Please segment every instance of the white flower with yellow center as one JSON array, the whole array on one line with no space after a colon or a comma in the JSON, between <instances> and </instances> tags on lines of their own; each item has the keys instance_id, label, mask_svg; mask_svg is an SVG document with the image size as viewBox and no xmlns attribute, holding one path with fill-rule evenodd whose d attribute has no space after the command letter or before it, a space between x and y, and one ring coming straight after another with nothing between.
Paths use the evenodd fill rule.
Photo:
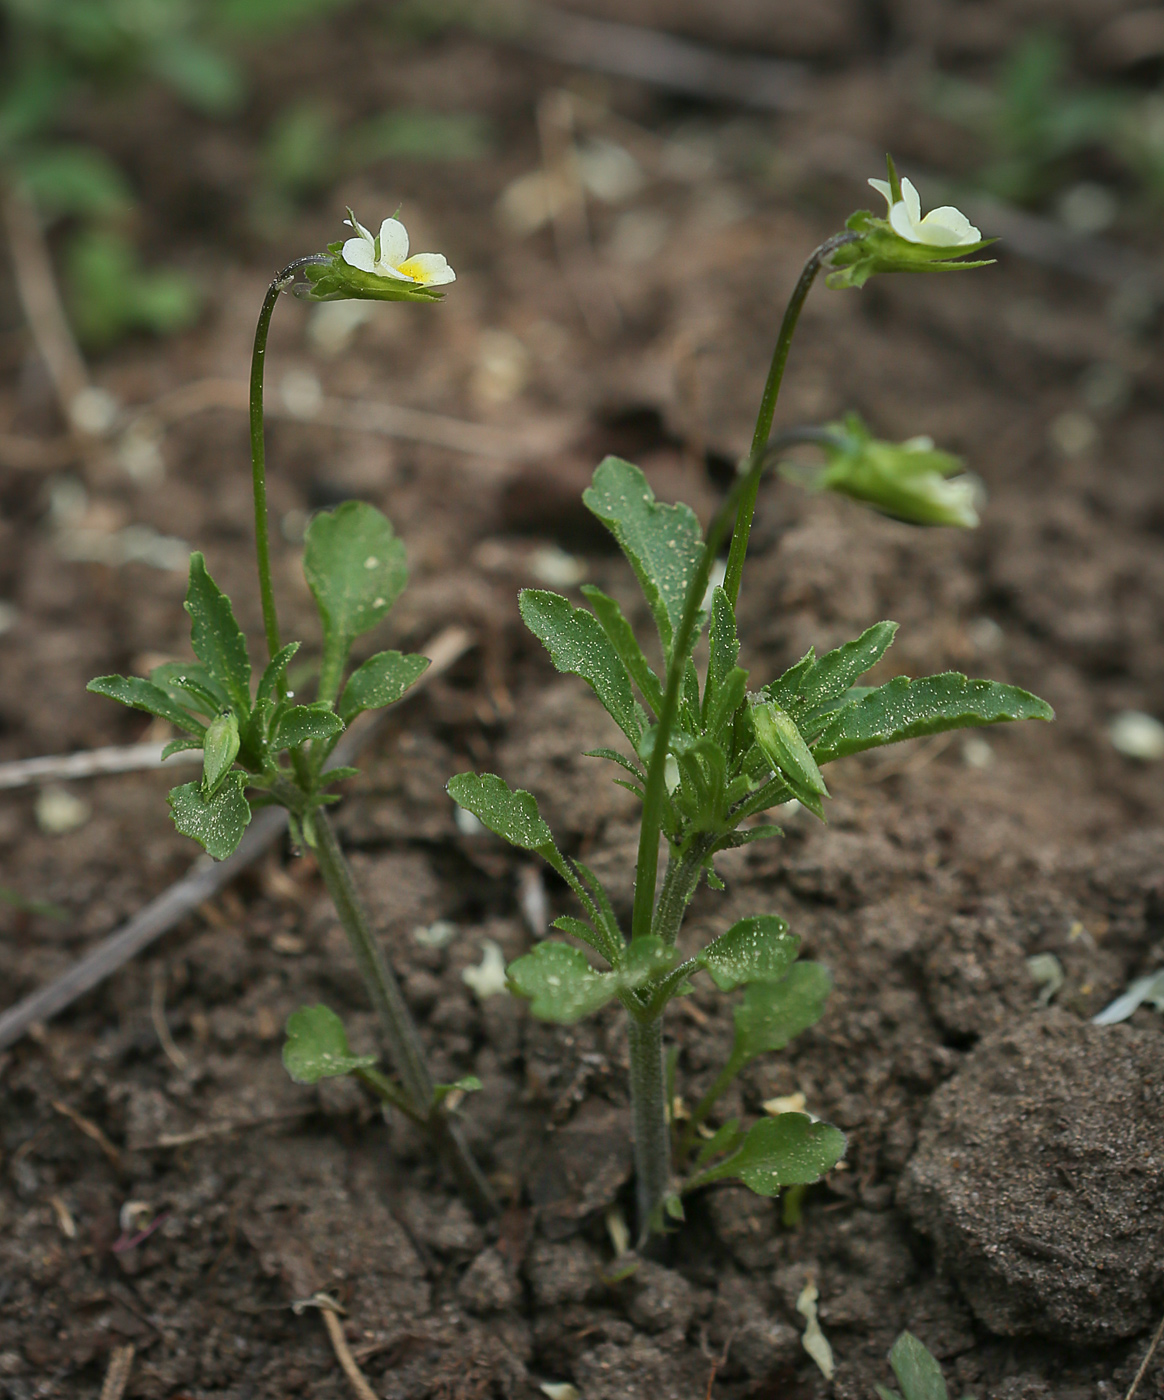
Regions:
<instances>
[{"instance_id":1,"label":"white flower with yellow center","mask_svg":"<svg viewBox=\"0 0 1164 1400\"><path fill-rule=\"evenodd\" d=\"M348 225L356 230L358 236L345 241L342 250L343 261L360 271L384 278L425 286L438 286L456 281L455 274L443 254L425 253L409 256L409 238L404 225L395 218L385 219L381 225L378 238L362 225L349 210Z\"/></svg>"},{"instance_id":2,"label":"white flower with yellow center","mask_svg":"<svg viewBox=\"0 0 1164 1400\"><path fill-rule=\"evenodd\" d=\"M959 209L951 206L943 206L932 210L922 218L920 197L913 183L907 178L901 180L901 199L894 202L890 182L871 178L868 183L885 198L889 207L888 218L890 225L899 236L912 243L938 247L956 247L978 243L981 239L980 232Z\"/></svg>"}]
</instances>

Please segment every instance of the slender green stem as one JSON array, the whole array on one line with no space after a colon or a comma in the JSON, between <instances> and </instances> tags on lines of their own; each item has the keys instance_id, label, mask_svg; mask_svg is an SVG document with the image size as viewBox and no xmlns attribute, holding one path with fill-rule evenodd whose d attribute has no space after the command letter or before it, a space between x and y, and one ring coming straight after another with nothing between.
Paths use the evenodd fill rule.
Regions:
<instances>
[{"instance_id":1,"label":"slender green stem","mask_svg":"<svg viewBox=\"0 0 1164 1400\"><path fill-rule=\"evenodd\" d=\"M835 250L859 237L857 233L845 232L833 236L820 245L809 257L797 282L784 314L763 393L748 460L751 466L764 454L771 432L776 405L793 336L805 301L823 262ZM730 550L724 585L725 591L734 607L737 602L760 478L755 476L749 489L741 498Z\"/></svg>"},{"instance_id":2,"label":"slender green stem","mask_svg":"<svg viewBox=\"0 0 1164 1400\"><path fill-rule=\"evenodd\" d=\"M434 1141L474 1205L483 1214L496 1214L496 1204L488 1185L458 1131L435 1101L434 1087L416 1029L396 979L372 933L349 866L325 812L318 808L313 815L316 838L315 856L377 1014L390 1059L419 1120L426 1125Z\"/></svg>"},{"instance_id":3,"label":"slender green stem","mask_svg":"<svg viewBox=\"0 0 1164 1400\"><path fill-rule=\"evenodd\" d=\"M636 1184L637 1219L640 1245L648 1239L653 1215L669 1190L671 1174L671 1155L665 1103L665 1074L663 1057L662 1016L645 1023L628 1018L628 1027Z\"/></svg>"},{"instance_id":4,"label":"slender green stem","mask_svg":"<svg viewBox=\"0 0 1164 1400\"><path fill-rule=\"evenodd\" d=\"M270 284L259 315L253 348L250 381L250 431L255 530L255 544L264 627L269 656L273 657L280 648L278 623L271 572L266 487L263 400L265 357L271 316L279 295L292 284L296 272L305 266L326 260L320 255L311 255L296 260L283 269Z\"/></svg>"},{"instance_id":5,"label":"slender green stem","mask_svg":"<svg viewBox=\"0 0 1164 1400\"><path fill-rule=\"evenodd\" d=\"M687 1156L693 1145L697 1129L736 1076L743 1065L732 1056L728 1061L709 1089L692 1112L681 1139L677 1155L680 1162Z\"/></svg>"}]
</instances>

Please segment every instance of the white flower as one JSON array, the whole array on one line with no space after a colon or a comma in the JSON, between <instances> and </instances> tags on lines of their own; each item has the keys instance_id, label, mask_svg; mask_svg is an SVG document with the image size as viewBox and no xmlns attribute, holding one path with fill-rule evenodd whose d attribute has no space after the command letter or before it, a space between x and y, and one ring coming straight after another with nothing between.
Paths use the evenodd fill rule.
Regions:
<instances>
[{"instance_id":1,"label":"white flower","mask_svg":"<svg viewBox=\"0 0 1164 1400\"><path fill-rule=\"evenodd\" d=\"M378 239L354 217L349 209L350 218L344 222L356 230L358 236L344 242L342 252L343 261L357 269L380 277L426 286L437 286L453 282L456 276L443 254L426 253L409 256L409 238L404 225L394 218L383 220Z\"/></svg>"},{"instance_id":2,"label":"white flower","mask_svg":"<svg viewBox=\"0 0 1164 1400\"><path fill-rule=\"evenodd\" d=\"M867 182L885 198L889 206L888 219L895 232L909 242L936 247L956 247L980 242L981 235L962 212L951 206L943 206L932 210L922 218L920 196L911 181L907 178L901 181L902 198L894 203L890 183L872 178Z\"/></svg>"}]
</instances>

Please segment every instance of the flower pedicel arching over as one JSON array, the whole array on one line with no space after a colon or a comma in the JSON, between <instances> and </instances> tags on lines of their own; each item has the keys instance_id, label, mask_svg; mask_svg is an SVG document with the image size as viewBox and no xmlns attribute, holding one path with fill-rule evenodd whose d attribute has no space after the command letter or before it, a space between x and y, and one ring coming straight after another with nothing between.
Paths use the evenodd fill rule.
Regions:
<instances>
[{"instance_id":1,"label":"flower pedicel arching over","mask_svg":"<svg viewBox=\"0 0 1164 1400\"><path fill-rule=\"evenodd\" d=\"M442 253L421 253L409 257L409 238L405 225L395 218L384 219L377 238L356 219L350 209L347 224L356 230L358 236L344 241L341 255L345 263L361 271L385 278L409 282L424 286L439 286L455 281L455 273Z\"/></svg>"}]
</instances>

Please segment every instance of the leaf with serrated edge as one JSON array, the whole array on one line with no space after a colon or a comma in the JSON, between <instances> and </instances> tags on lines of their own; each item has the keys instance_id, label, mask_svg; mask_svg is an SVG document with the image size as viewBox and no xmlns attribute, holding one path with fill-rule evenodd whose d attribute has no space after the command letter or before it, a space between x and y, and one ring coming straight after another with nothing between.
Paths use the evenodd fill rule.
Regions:
<instances>
[{"instance_id":1,"label":"leaf with serrated edge","mask_svg":"<svg viewBox=\"0 0 1164 1400\"><path fill-rule=\"evenodd\" d=\"M720 990L729 991L740 985L757 981L780 981L795 961L801 940L789 932L786 922L774 914L741 919L697 954L697 960L705 967Z\"/></svg>"},{"instance_id":2,"label":"leaf with serrated edge","mask_svg":"<svg viewBox=\"0 0 1164 1400\"><path fill-rule=\"evenodd\" d=\"M205 726L185 711L163 690L143 678L110 675L91 679L86 688L89 692L101 695L123 704L163 718L189 733L200 738L205 731Z\"/></svg>"},{"instance_id":3,"label":"leaf with serrated edge","mask_svg":"<svg viewBox=\"0 0 1164 1400\"><path fill-rule=\"evenodd\" d=\"M802 729L812 725L810 732L819 732L829 708L844 697L856 681L876 664L892 644L899 625L891 621L881 621L865 630L859 637L817 658L805 658L768 687L765 691L793 716Z\"/></svg>"},{"instance_id":4,"label":"leaf with serrated edge","mask_svg":"<svg viewBox=\"0 0 1164 1400\"><path fill-rule=\"evenodd\" d=\"M890 1364L901 1386L906 1400L947 1400L947 1387L939 1363L919 1339L908 1332L903 1332L898 1338L889 1355Z\"/></svg>"},{"instance_id":5,"label":"leaf with serrated edge","mask_svg":"<svg viewBox=\"0 0 1164 1400\"><path fill-rule=\"evenodd\" d=\"M204 798L199 783L188 783L170 791L168 798L174 824L179 832L196 840L216 860L224 860L235 850L251 818L251 810L243 791L247 780L246 773L236 771L227 774L217 792L208 800Z\"/></svg>"},{"instance_id":6,"label":"leaf with serrated edge","mask_svg":"<svg viewBox=\"0 0 1164 1400\"><path fill-rule=\"evenodd\" d=\"M914 680L898 677L844 706L835 714L811 750L818 765L874 747L949 730L1026 719L1052 720L1055 713L1046 702L1020 688L988 680L969 680L961 673L950 672Z\"/></svg>"},{"instance_id":7,"label":"leaf with serrated edge","mask_svg":"<svg viewBox=\"0 0 1164 1400\"><path fill-rule=\"evenodd\" d=\"M739 1149L728 1159L704 1171L692 1184L702 1184L727 1178L739 1179L755 1193L767 1197L776 1196L782 1187L815 1182L832 1169L844 1154L846 1143L845 1135L830 1124L812 1121L807 1114L785 1113L775 1118L762 1119L751 1126Z\"/></svg>"},{"instance_id":8,"label":"leaf with serrated edge","mask_svg":"<svg viewBox=\"0 0 1164 1400\"><path fill-rule=\"evenodd\" d=\"M778 982L758 981L750 983L734 1013L735 1037L732 1059L743 1064L761 1054L782 1049L796 1036L820 1019L832 984L831 976L823 965L812 962L799 962L793 964L785 978Z\"/></svg>"},{"instance_id":9,"label":"leaf with serrated edge","mask_svg":"<svg viewBox=\"0 0 1164 1400\"><path fill-rule=\"evenodd\" d=\"M580 949L554 941L537 944L531 952L517 960L508 967L508 977L514 993L530 1001L530 1011L536 1018L565 1024L574 1022L598 1009L616 995L619 986L613 975L596 973Z\"/></svg>"},{"instance_id":10,"label":"leaf with serrated edge","mask_svg":"<svg viewBox=\"0 0 1164 1400\"><path fill-rule=\"evenodd\" d=\"M357 1056L352 1053L344 1026L339 1017L324 1004L304 1006L292 1012L286 1023L286 1040L282 1053L284 1068L296 1083L313 1084L322 1079L348 1075L360 1069L373 1068L378 1064L376 1055Z\"/></svg>"},{"instance_id":11,"label":"leaf with serrated edge","mask_svg":"<svg viewBox=\"0 0 1164 1400\"><path fill-rule=\"evenodd\" d=\"M545 645L558 671L576 674L591 686L599 700L633 745L638 743L644 726L633 696L627 669L594 614L583 608L574 608L566 598L545 590L523 589L519 595L519 609L525 625Z\"/></svg>"},{"instance_id":12,"label":"leaf with serrated edge","mask_svg":"<svg viewBox=\"0 0 1164 1400\"><path fill-rule=\"evenodd\" d=\"M597 468L591 486L583 493L583 502L611 531L631 565L653 613L666 656L670 657L674 634L680 624L689 581L698 566L703 549L702 532L693 511L683 504L671 506L658 503L640 468L610 455Z\"/></svg>"},{"instance_id":13,"label":"leaf with serrated edge","mask_svg":"<svg viewBox=\"0 0 1164 1400\"><path fill-rule=\"evenodd\" d=\"M310 740L326 740L342 732L344 725L339 716L330 711L309 706L293 706L281 717L272 741L276 748L292 748Z\"/></svg>"},{"instance_id":14,"label":"leaf with serrated edge","mask_svg":"<svg viewBox=\"0 0 1164 1400\"><path fill-rule=\"evenodd\" d=\"M191 619L191 642L194 652L216 682L223 687L240 716L248 715L251 703L250 688L251 669L245 637L235 619L230 601L208 574L202 553L191 554L188 589L184 606Z\"/></svg>"},{"instance_id":15,"label":"leaf with serrated edge","mask_svg":"<svg viewBox=\"0 0 1164 1400\"><path fill-rule=\"evenodd\" d=\"M617 602L593 585L582 585L581 591L590 603L604 631L626 666L631 676L647 703L657 716L662 707L663 697L662 685L647 661L631 626Z\"/></svg>"},{"instance_id":16,"label":"leaf with serrated edge","mask_svg":"<svg viewBox=\"0 0 1164 1400\"><path fill-rule=\"evenodd\" d=\"M511 790L501 778L491 774L479 775L469 772L453 775L447 785L447 790L456 802L477 817L488 829L519 848L533 850L553 845L552 833L539 814L536 799L529 792L519 789Z\"/></svg>"},{"instance_id":17,"label":"leaf with serrated edge","mask_svg":"<svg viewBox=\"0 0 1164 1400\"><path fill-rule=\"evenodd\" d=\"M397 651L385 651L370 657L348 679L339 704L339 713L345 724L364 710L377 709L397 702L420 677L430 664L430 658L417 654L404 654Z\"/></svg>"}]
</instances>

